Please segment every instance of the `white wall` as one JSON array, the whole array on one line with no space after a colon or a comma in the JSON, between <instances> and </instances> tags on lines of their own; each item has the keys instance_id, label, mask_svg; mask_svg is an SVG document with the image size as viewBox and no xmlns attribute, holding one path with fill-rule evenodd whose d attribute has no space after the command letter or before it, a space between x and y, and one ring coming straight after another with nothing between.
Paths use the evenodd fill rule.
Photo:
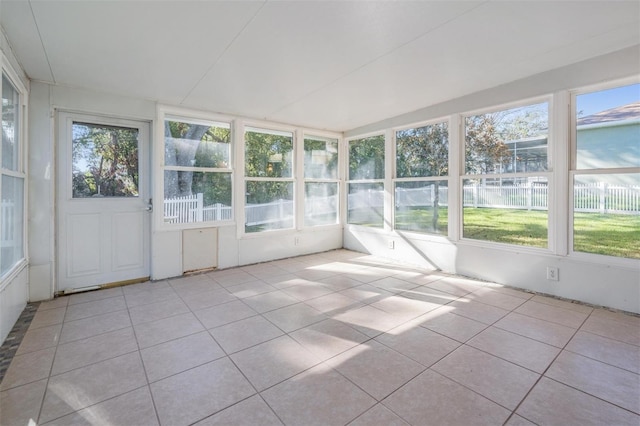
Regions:
<instances>
[{"instance_id":1,"label":"white wall","mask_svg":"<svg viewBox=\"0 0 640 426\"><path fill-rule=\"evenodd\" d=\"M466 240L427 236L414 233L378 230L348 225L345 230L344 247L401 260L407 260L426 267L535 291L636 313L640 313L640 261L627 261L599 256L567 255L566 248L558 247L547 252L512 246L484 244ZM458 99L453 100L346 132L345 137L355 136L497 105L547 94L557 94L556 98L568 101L567 90L640 74L640 45L624 50L538 75ZM561 183L567 172L568 154L556 151L555 166L556 180ZM553 200L558 212L568 213L568 193L560 191ZM567 233L568 218L560 219L549 224L556 233ZM559 267L559 282L547 281L546 266ZM554 134L561 149L568 149L568 131ZM450 212L450 226L456 226L455 216ZM394 249L389 249L388 240L394 240Z\"/></svg>"},{"instance_id":2,"label":"white wall","mask_svg":"<svg viewBox=\"0 0 640 426\"><path fill-rule=\"evenodd\" d=\"M29 237L31 262L30 267L31 278L29 289L29 300L34 301L50 299L58 290L55 286L55 234L56 230L55 211L55 151L56 147L55 114L56 110L63 110L147 121L152 122L157 118L156 106L154 102L121 97L92 91L51 85L33 81L31 89L30 120L29 189L29 220L30 224ZM218 228L218 268L227 268L270 260L334 249L342 247L342 228L338 226L318 232L311 230L267 233L239 239L236 225L226 225ZM151 279L161 279L183 274L182 259L182 230L159 230L153 226L151 248ZM161 136L155 143L164 143ZM236 202L236 208L242 207Z\"/></svg>"}]
</instances>

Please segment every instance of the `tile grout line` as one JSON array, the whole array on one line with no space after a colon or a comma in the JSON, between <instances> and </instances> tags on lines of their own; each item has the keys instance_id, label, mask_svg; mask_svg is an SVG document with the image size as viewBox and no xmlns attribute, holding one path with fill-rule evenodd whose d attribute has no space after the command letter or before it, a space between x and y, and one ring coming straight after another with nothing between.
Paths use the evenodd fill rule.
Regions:
<instances>
[{"instance_id":1,"label":"tile grout line","mask_svg":"<svg viewBox=\"0 0 640 426\"><path fill-rule=\"evenodd\" d=\"M561 348L557 355L553 359L545 369L540 375L536 381L529 390L520 401L505 422L505 424L515 415L520 415L515 413L529 396L533 390L539 384L543 377L549 379L554 380L546 376L545 376L549 369L553 366L556 361L562 354L567 346L579 331L586 322L591 315L593 314L594 310L592 310L582 321L579 327L577 327L571 336ZM595 396L583 391L579 391L588 395ZM521 416L522 417L530 421L527 417Z\"/></svg>"}]
</instances>

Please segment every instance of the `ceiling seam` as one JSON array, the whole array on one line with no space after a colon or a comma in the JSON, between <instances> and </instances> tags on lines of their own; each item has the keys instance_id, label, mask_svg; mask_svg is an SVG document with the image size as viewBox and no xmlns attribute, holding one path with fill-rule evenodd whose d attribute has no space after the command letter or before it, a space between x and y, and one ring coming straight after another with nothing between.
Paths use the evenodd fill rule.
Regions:
<instances>
[{"instance_id":1,"label":"ceiling seam","mask_svg":"<svg viewBox=\"0 0 640 426\"><path fill-rule=\"evenodd\" d=\"M40 30L38 24L32 5L32 1L29 0L29 6L31 13L38 35L45 57L51 76L53 84L56 84L56 79L46 50Z\"/></svg>"},{"instance_id":2,"label":"ceiling seam","mask_svg":"<svg viewBox=\"0 0 640 426\"><path fill-rule=\"evenodd\" d=\"M256 18L262 9L266 4L268 0L265 0L260 7L246 23L238 33L234 37L224 49L214 62L197 81L180 102L182 106L187 99L215 66L219 63L222 58L239 37L243 34L246 29Z\"/></svg>"},{"instance_id":3,"label":"ceiling seam","mask_svg":"<svg viewBox=\"0 0 640 426\"><path fill-rule=\"evenodd\" d=\"M365 63L351 71L336 78L323 86L309 92L297 99L283 106L272 112L265 118L270 117L295 104L303 100L309 96L321 91L331 86L337 82L376 62L385 57L402 48L435 31L467 14L472 12L490 2L492 0L486 0L462 13L413 38Z\"/></svg>"}]
</instances>

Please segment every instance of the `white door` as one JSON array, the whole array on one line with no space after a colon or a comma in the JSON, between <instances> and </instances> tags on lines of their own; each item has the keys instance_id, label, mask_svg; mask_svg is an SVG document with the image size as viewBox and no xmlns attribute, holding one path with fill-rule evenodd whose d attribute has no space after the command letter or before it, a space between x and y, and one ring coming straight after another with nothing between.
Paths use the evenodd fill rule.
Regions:
<instances>
[{"instance_id":1,"label":"white door","mask_svg":"<svg viewBox=\"0 0 640 426\"><path fill-rule=\"evenodd\" d=\"M58 115L57 206L57 291L75 290L107 284L146 279L150 276L150 236L149 127L149 123L62 112Z\"/></svg>"}]
</instances>

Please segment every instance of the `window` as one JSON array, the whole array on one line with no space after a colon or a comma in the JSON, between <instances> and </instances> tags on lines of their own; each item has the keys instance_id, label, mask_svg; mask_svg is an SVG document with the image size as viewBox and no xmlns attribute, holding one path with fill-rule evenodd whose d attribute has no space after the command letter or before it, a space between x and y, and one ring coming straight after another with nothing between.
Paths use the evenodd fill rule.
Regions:
<instances>
[{"instance_id":1,"label":"window","mask_svg":"<svg viewBox=\"0 0 640 426\"><path fill-rule=\"evenodd\" d=\"M72 126L72 198L101 197L138 197L138 129L122 128L91 124L74 122Z\"/></svg>"},{"instance_id":2,"label":"window","mask_svg":"<svg viewBox=\"0 0 640 426\"><path fill-rule=\"evenodd\" d=\"M224 221L232 220L232 172L230 156L230 145L231 135L229 123L205 122L177 119L165 119L164 126L165 141L164 150L164 221L168 223L182 223Z\"/></svg>"},{"instance_id":3,"label":"window","mask_svg":"<svg viewBox=\"0 0 640 426\"><path fill-rule=\"evenodd\" d=\"M7 274L24 259L24 200L25 178L22 155L21 112L21 94L6 74L2 73L2 141L0 179L0 277Z\"/></svg>"},{"instance_id":4,"label":"window","mask_svg":"<svg viewBox=\"0 0 640 426\"><path fill-rule=\"evenodd\" d=\"M280 229L294 228L294 200L293 157L293 133L246 127L245 132L245 232L252 233Z\"/></svg>"},{"instance_id":5,"label":"window","mask_svg":"<svg viewBox=\"0 0 640 426\"><path fill-rule=\"evenodd\" d=\"M544 248L548 248L548 186L550 175L548 157L548 102L464 117L465 137L463 189L463 237L472 239Z\"/></svg>"},{"instance_id":6,"label":"window","mask_svg":"<svg viewBox=\"0 0 640 426\"><path fill-rule=\"evenodd\" d=\"M573 251L579 252L640 259L640 83L578 94L575 98L573 166L571 172L573 184Z\"/></svg>"},{"instance_id":7,"label":"window","mask_svg":"<svg viewBox=\"0 0 640 426\"><path fill-rule=\"evenodd\" d=\"M365 138L348 141L349 163L348 202L347 223L382 228L384 224L384 189L385 167L385 141L384 134Z\"/></svg>"},{"instance_id":8,"label":"window","mask_svg":"<svg viewBox=\"0 0 640 426\"><path fill-rule=\"evenodd\" d=\"M315 226L337 224L338 220L339 195L338 188L338 140L334 139L311 136L305 136L304 141L304 225L310 227Z\"/></svg>"},{"instance_id":9,"label":"window","mask_svg":"<svg viewBox=\"0 0 640 426\"><path fill-rule=\"evenodd\" d=\"M396 148L395 210L394 221L394 229L401 230L442 234L447 235L448 181L448 126L446 122L442 122L421 127L401 130L397 131L395 136Z\"/></svg>"}]
</instances>

